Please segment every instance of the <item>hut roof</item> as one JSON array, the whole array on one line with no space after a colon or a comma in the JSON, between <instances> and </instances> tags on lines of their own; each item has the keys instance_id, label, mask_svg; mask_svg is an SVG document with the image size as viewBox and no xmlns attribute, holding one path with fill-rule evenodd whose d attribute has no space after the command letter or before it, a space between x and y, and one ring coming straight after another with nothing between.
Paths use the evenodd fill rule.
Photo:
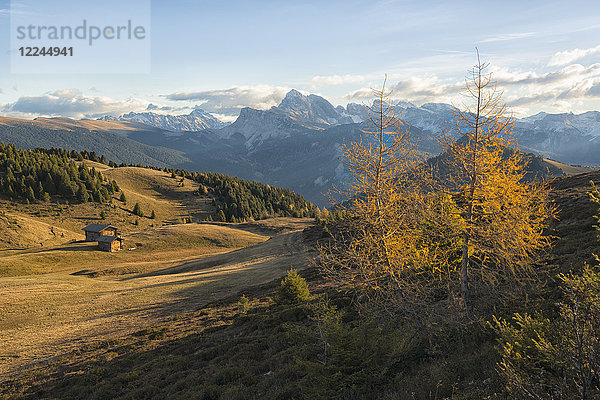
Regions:
<instances>
[{"instance_id":1,"label":"hut roof","mask_svg":"<svg viewBox=\"0 0 600 400\"><path fill-rule=\"evenodd\" d=\"M108 243L112 243L115 240L119 240L119 241L123 240L119 237L115 236L112 236L104 235L99 237L95 240L98 242Z\"/></svg>"},{"instance_id":2,"label":"hut roof","mask_svg":"<svg viewBox=\"0 0 600 400\"><path fill-rule=\"evenodd\" d=\"M82 230L92 232L98 232L98 233L108 228L114 228L116 229L117 228L111 225L101 224L91 224L82 229Z\"/></svg>"}]
</instances>

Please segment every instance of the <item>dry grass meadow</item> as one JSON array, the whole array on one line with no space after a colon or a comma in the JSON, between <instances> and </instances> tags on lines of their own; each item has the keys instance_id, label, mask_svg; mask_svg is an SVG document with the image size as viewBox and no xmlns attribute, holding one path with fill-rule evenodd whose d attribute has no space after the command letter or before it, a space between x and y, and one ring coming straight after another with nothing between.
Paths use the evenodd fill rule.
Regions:
<instances>
[{"instance_id":1,"label":"dry grass meadow","mask_svg":"<svg viewBox=\"0 0 600 400\"><path fill-rule=\"evenodd\" d=\"M0 223L0 381L17 377L35 368L57 360L63 355L148 328L176 314L196 310L210 302L238 293L243 288L266 283L283 276L291 266L301 269L308 264L309 250L303 243L302 231L313 221L284 218L238 224L196 222L211 212L210 199L191 195L198 185L191 181L171 178L169 174L132 167L112 169L96 164L109 179L115 179L127 197L127 204L121 203L115 195L113 206L88 203L80 205L48 204L27 205L1 201ZM99 221L99 214L103 209L107 215L106 221L119 227L125 239L125 249L116 253L98 252L95 243L83 242L82 226ZM134 217L130 210L138 201L147 215L155 211L157 219Z\"/></svg>"}]
</instances>

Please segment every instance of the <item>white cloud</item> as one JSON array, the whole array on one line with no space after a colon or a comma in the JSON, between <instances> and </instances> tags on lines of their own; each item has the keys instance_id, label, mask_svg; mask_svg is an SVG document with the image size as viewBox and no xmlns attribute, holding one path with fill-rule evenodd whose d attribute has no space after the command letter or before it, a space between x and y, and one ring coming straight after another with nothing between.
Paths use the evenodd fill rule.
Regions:
<instances>
[{"instance_id":1,"label":"white cloud","mask_svg":"<svg viewBox=\"0 0 600 400\"><path fill-rule=\"evenodd\" d=\"M237 119L238 115L230 114L224 114L216 113L212 112L211 115L212 115L218 119L223 122L231 123L235 121Z\"/></svg>"},{"instance_id":2,"label":"white cloud","mask_svg":"<svg viewBox=\"0 0 600 400\"><path fill-rule=\"evenodd\" d=\"M533 36L537 34L537 32L523 32L519 33L515 33L503 34L487 38L479 42L482 43L486 43L502 41L515 40L529 37Z\"/></svg>"},{"instance_id":3,"label":"white cloud","mask_svg":"<svg viewBox=\"0 0 600 400\"><path fill-rule=\"evenodd\" d=\"M285 87L262 85L256 86L242 86L219 90L214 90L195 92L176 92L164 96L171 101L193 101L200 102L203 109L209 112L228 115L238 115L240 108L249 107L260 109L267 109L278 104L283 99L290 88Z\"/></svg>"},{"instance_id":4,"label":"white cloud","mask_svg":"<svg viewBox=\"0 0 600 400\"><path fill-rule=\"evenodd\" d=\"M429 75L409 78L390 85L390 97L393 99L406 99L416 102L422 102L435 101L440 102L445 101L449 101L464 88L463 82L452 82L444 81L435 75ZM373 98L373 90L369 88L362 88L349 93L345 97L349 100L361 100Z\"/></svg>"},{"instance_id":5,"label":"white cloud","mask_svg":"<svg viewBox=\"0 0 600 400\"><path fill-rule=\"evenodd\" d=\"M540 74L534 71L518 71L501 68L492 68L493 76L499 86L507 87L512 86L537 85L553 85L564 84L571 85L583 79L596 76L600 73L600 63L598 64L593 64L587 67L577 64L570 65L559 70Z\"/></svg>"},{"instance_id":6,"label":"white cloud","mask_svg":"<svg viewBox=\"0 0 600 400\"><path fill-rule=\"evenodd\" d=\"M586 93L586 96L593 97L600 97L600 82L599 82L589 88Z\"/></svg>"},{"instance_id":7,"label":"white cloud","mask_svg":"<svg viewBox=\"0 0 600 400\"><path fill-rule=\"evenodd\" d=\"M59 116L65 116L75 118L94 118L103 114L120 114L131 111L143 111L148 106L148 102L144 100L133 98L125 100L116 100L108 97L100 96L95 97L86 95L77 89L65 89L52 92L39 96L22 96L12 103L5 104L1 110L7 115L16 117Z\"/></svg>"},{"instance_id":8,"label":"white cloud","mask_svg":"<svg viewBox=\"0 0 600 400\"><path fill-rule=\"evenodd\" d=\"M513 72L506 70L496 72L495 76L498 80L498 87L506 90L505 99L509 105L521 114L530 114L543 110L549 112L557 112L574 111L596 96L594 86L600 82L600 64L594 64L588 67L577 64L573 64L561 69L543 74L539 74L533 71L521 71ZM586 108L591 106L590 102Z\"/></svg>"},{"instance_id":9,"label":"white cloud","mask_svg":"<svg viewBox=\"0 0 600 400\"><path fill-rule=\"evenodd\" d=\"M499 89L504 91L504 99L517 114L525 115L544 110L551 112L562 112L569 109L567 104L571 104L570 112L587 103L587 108L592 107L589 101L600 97L600 63L585 67L579 64L574 64L546 72L516 70L503 67L491 66L490 71ZM392 90L392 99L408 100L415 103L436 102L452 103L460 107L465 99L459 94L464 93L464 80L452 79L442 79L433 73L401 80L395 84L389 86ZM345 96L349 101L364 100L369 100L373 98L373 91L368 88L363 88L350 92Z\"/></svg>"},{"instance_id":10,"label":"white cloud","mask_svg":"<svg viewBox=\"0 0 600 400\"><path fill-rule=\"evenodd\" d=\"M312 88L313 87L327 86L334 85L340 85L349 83L353 83L362 82L368 79L366 76L360 75L356 75L347 74L343 75L316 76L311 79Z\"/></svg>"},{"instance_id":11,"label":"white cloud","mask_svg":"<svg viewBox=\"0 0 600 400\"><path fill-rule=\"evenodd\" d=\"M592 48L585 49L581 49L577 48L573 50L563 51L555 53L550 60L548 64L550 66L561 66L569 64L579 59L595 53L600 52L600 45Z\"/></svg>"}]
</instances>

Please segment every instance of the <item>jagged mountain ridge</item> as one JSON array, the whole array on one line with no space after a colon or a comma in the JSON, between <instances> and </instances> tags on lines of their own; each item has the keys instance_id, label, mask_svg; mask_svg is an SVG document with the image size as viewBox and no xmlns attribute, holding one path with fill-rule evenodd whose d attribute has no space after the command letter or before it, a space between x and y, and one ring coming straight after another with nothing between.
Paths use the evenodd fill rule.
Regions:
<instances>
[{"instance_id":1,"label":"jagged mountain ridge","mask_svg":"<svg viewBox=\"0 0 600 400\"><path fill-rule=\"evenodd\" d=\"M336 126L362 122L368 117L365 105L354 103L335 107L323 97L313 94L305 95L296 90L291 90L278 105L266 110L243 108L235 122L229 126L199 108L187 115L166 115L150 112L125 114L117 118L109 116L101 117L105 120L133 121L175 132L214 129L220 130L219 136L227 139L238 134L246 140L249 150L268 138L288 138L293 135L305 134L307 129L321 130ZM600 111L590 111L582 114L554 114L542 113L516 120L514 133L520 145L528 151L568 163L581 164L600 165L600 117ZM400 101L395 104L396 114L410 125L430 134L437 134L447 121L452 120L452 106L444 103L427 103L417 107L410 102Z\"/></svg>"},{"instance_id":2,"label":"jagged mountain ridge","mask_svg":"<svg viewBox=\"0 0 600 400\"><path fill-rule=\"evenodd\" d=\"M305 126L313 128L322 128L335 125L339 125L357 122L361 122L352 118L349 114L337 109L328 101L320 96L312 94L306 96L294 89L288 93L277 107L272 107L270 111L288 116L295 121Z\"/></svg>"},{"instance_id":3,"label":"jagged mountain ridge","mask_svg":"<svg viewBox=\"0 0 600 400\"><path fill-rule=\"evenodd\" d=\"M148 111L139 113L131 112L117 117L106 115L99 118L100 120L113 121L125 121L136 122L161 129L175 132L188 131L197 131L214 128L220 128L228 125L217 118L201 109L195 108L190 114L178 115L160 114Z\"/></svg>"},{"instance_id":4,"label":"jagged mountain ridge","mask_svg":"<svg viewBox=\"0 0 600 400\"><path fill-rule=\"evenodd\" d=\"M345 176L341 158L341 145L358 139L365 125L366 107L355 103L334 107L322 97L292 92L277 106L264 111L244 107L235 122L224 127L174 132L170 130L155 128L135 122L122 122L60 119L60 124L50 128L23 119L18 128L0 128L0 139L26 148L59 146L64 148L95 151L119 162L150 164L200 171L219 172L290 188L321 206L327 203L324 195L333 184L340 184ZM559 118L550 114L534 116L517 122L516 135L525 150L574 164L599 164L600 144L593 134L599 113L592 112L580 119L568 117L570 124L561 123ZM440 103L429 103L418 107L410 103L400 102L396 104L397 114L405 120L423 155L432 156L441 152L435 136L439 127L452 116L452 106ZM553 130L544 126L553 121Z\"/></svg>"}]
</instances>

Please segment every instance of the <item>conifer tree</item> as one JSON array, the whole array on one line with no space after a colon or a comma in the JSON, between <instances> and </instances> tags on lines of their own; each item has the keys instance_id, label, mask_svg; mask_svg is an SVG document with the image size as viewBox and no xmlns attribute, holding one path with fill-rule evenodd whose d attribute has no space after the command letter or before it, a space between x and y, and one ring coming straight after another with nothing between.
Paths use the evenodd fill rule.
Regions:
<instances>
[{"instance_id":1,"label":"conifer tree","mask_svg":"<svg viewBox=\"0 0 600 400\"><path fill-rule=\"evenodd\" d=\"M342 196L336 205L336 215L332 219L332 239L319 247L319 260L329 278L343 286L349 285L358 291L357 296L375 307L403 313L423 314L425 310L417 306L433 296L440 286L444 286L443 277L447 276L448 260L455 249L455 242L445 239L446 224L451 224L452 201L431 191L428 175L416 155L416 144L412 139L409 130L397 116L384 84L382 90L374 90L375 100L368 110L368 123L360 140L343 146L345 165L352 178L351 183L345 188L337 188L331 197Z\"/></svg>"},{"instance_id":2,"label":"conifer tree","mask_svg":"<svg viewBox=\"0 0 600 400\"><path fill-rule=\"evenodd\" d=\"M132 211L134 215L136 215L140 217L143 217L144 215L141 209L141 207L139 203L136 203L134 206Z\"/></svg>"},{"instance_id":3,"label":"conifer tree","mask_svg":"<svg viewBox=\"0 0 600 400\"><path fill-rule=\"evenodd\" d=\"M502 279L513 277L530 271L528 262L535 253L549 244L550 240L544 233L547 221L555 214L548 198L550 189L543 183L525 183L525 173L526 162L520 152L515 150L516 144L512 137L514 119L508 114L506 106L502 101L502 92L498 91L490 74L485 73L488 65L481 62L477 52L477 61L466 84L467 96L472 101L461 110L455 109L448 128L442 132L441 143L448 157L443 161L443 168L449 171L444 184L457 198L461 222L458 234L461 238L460 279L464 307L469 317L474 313L470 281L474 279L486 286L492 286Z\"/></svg>"}]
</instances>

